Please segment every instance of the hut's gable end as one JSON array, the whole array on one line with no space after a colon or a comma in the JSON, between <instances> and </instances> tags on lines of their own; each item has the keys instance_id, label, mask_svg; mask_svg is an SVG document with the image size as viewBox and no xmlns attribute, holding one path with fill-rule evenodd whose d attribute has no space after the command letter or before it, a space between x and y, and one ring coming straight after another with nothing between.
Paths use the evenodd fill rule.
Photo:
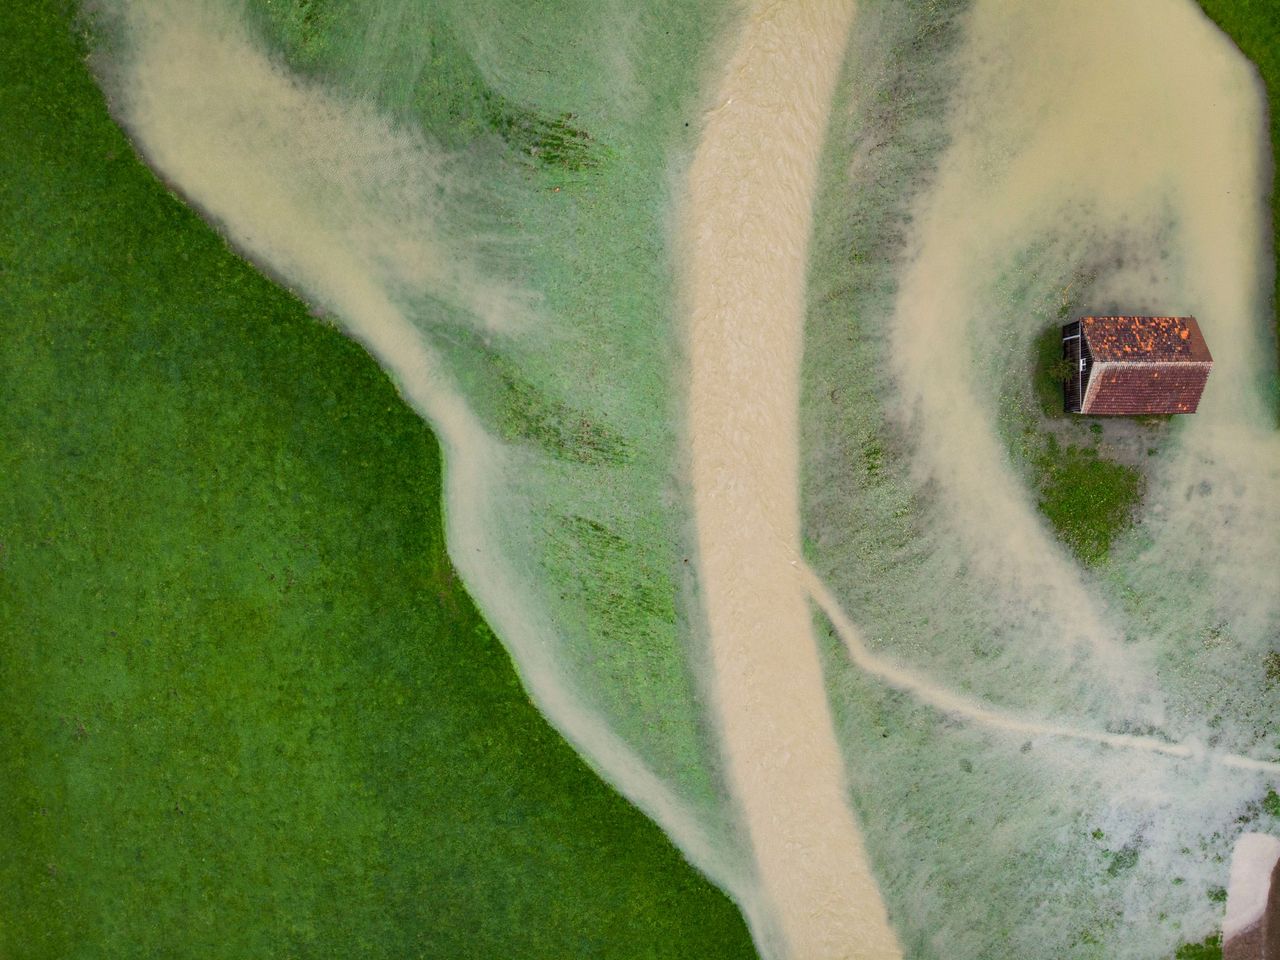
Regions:
<instances>
[{"instance_id":1,"label":"hut's gable end","mask_svg":"<svg viewBox=\"0 0 1280 960\"><path fill-rule=\"evenodd\" d=\"M1095 362L1080 413L1099 415L1188 414L1195 412L1212 367L1212 362L1112 362Z\"/></svg>"}]
</instances>

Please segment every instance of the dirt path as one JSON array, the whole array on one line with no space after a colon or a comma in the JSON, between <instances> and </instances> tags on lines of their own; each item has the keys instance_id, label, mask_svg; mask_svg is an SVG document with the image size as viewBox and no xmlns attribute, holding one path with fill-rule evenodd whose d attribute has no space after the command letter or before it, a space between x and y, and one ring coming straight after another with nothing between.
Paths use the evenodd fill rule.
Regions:
<instances>
[{"instance_id":1,"label":"dirt path","mask_svg":"<svg viewBox=\"0 0 1280 960\"><path fill-rule=\"evenodd\" d=\"M810 596L827 617L842 640L852 662L865 673L945 714L998 731L1029 736L1045 736L1094 743L1118 749L1132 750L1182 759L1198 759L1227 768L1280 774L1280 764L1229 752L1211 751L1200 745L1168 741L1148 736L1109 733L1099 730L1025 717L992 707L873 654L835 597L813 570L801 561L798 565Z\"/></svg>"},{"instance_id":2,"label":"dirt path","mask_svg":"<svg viewBox=\"0 0 1280 960\"><path fill-rule=\"evenodd\" d=\"M761 944L798 960L901 957L855 820L851 813L800 568L792 562L799 554L798 413L807 253L818 160L834 87L854 12L853 0L759 3L746 19L711 110L690 173L684 266L691 339L690 436L700 570L711 643L719 715L731 782L749 832L764 898L781 944Z\"/></svg>"}]
</instances>

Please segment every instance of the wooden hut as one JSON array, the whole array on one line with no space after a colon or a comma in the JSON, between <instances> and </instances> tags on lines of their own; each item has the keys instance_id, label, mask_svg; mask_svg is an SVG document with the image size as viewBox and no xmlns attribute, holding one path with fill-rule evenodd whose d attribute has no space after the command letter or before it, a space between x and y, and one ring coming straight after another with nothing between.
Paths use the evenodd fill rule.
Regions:
<instances>
[{"instance_id":1,"label":"wooden hut","mask_svg":"<svg viewBox=\"0 0 1280 960\"><path fill-rule=\"evenodd\" d=\"M1066 411L1090 415L1194 414L1214 363L1195 317L1119 316L1083 317L1063 327L1063 358L1073 366L1073 375L1064 380L1064 402Z\"/></svg>"}]
</instances>

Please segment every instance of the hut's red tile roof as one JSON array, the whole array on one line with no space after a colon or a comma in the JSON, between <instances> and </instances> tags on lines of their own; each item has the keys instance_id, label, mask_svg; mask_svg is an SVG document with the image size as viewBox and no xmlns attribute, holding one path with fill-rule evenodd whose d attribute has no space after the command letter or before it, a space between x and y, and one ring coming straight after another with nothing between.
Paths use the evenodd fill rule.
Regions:
<instances>
[{"instance_id":1,"label":"hut's red tile roof","mask_svg":"<svg viewBox=\"0 0 1280 960\"><path fill-rule=\"evenodd\" d=\"M1212 367L1212 359L1195 317L1081 317L1081 330L1093 363L1079 412L1098 415L1181 414L1195 412Z\"/></svg>"},{"instance_id":2,"label":"hut's red tile roof","mask_svg":"<svg viewBox=\"0 0 1280 960\"><path fill-rule=\"evenodd\" d=\"M1095 361L1211 361L1211 357L1195 317L1159 317L1111 316L1081 318L1082 331Z\"/></svg>"},{"instance_id":3,"label":"hut's red tile roof","mask_svg":"<svg viewBox=\"0 0 1280 960\"><path fill-rule=\"evenodd\" d=\"M1103 415L1176 414L1195 412L1211 369L1208 363L1107 363L1094 366L1081 413Z\"/></svg>"}]
</instances>

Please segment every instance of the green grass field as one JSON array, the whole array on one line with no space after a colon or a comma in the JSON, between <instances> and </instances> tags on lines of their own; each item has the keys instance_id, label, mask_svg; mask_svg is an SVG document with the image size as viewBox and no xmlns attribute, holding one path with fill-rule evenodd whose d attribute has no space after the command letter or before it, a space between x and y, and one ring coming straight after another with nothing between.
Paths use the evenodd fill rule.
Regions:
<instances>
[{"instance_id":1,"label":"green grass field","mask_svg":"<svg viewBox=\"0 0 1280 960\"><path fill-rule=\"evenodd\" d=\"M441 537L439 453L433 436L366 354L228 251L218 237L152 178L109 119L61 3L15 0L0 11L0 120L6 135L0 154L0 870L0 958L478 957L751 957L754 951L735 907L682 860L658 829L598 780L527 701L509 661L453 575Z\"/></svg>"}]
</instances>

